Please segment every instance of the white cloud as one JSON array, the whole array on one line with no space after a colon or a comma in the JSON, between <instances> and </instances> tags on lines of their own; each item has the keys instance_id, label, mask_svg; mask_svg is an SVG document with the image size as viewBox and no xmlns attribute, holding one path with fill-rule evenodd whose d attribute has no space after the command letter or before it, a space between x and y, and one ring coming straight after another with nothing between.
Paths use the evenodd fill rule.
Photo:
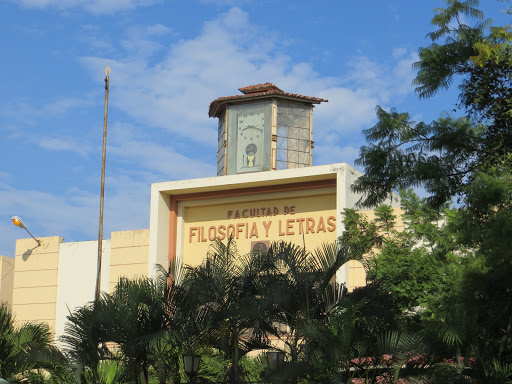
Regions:
<instances>
[{"instance_id":1,"label":"white cloud","mask_svg":"<svg viewBox=\"0 0 512 384\"><path fill-rule=\"evenodd\" d=\"M90 145L86 144L77 141L73 138L57 137L50 137L44 136L37 139L34 138L30 141L34 142L42 148L52 151L67 151L79 153L80 155L85 156L90 153L91 149Z\"/></svg>"},{"instance_id":2,"label":"white cloud","mask_svg":"<svg viewBox=\"0 0 512 384\"><path fill-rule=\"evenodd\" d=\"M87 11L95 14L112 13L119 11L134 9L138 7L150 6L161 1L159 0L11 0L27 8L45 8L49 7L61 10L66 10L76 8L81 8Z\"/></svg>"},{"instance_id":3,"label":"white cloud","mask_svg":"<svg viewBox=\"0 0 512 384\"><path fill-rule=\"evenodd\" d=\"M0 116L8 117L27 122L31 122L40 118L43 117L62 115L72 110L88 107L92 105L92 100L88 97L77 98L75 97L70 97L66 98L61 98L51 102L44 104L40 106L36 106L25 101L17 101L6 104L0 107Z\"/></svg>"},{"instance_id":4,"label":"white cloud","mask_svg":"<svg viewBox=\"0 0 512 384\"><path fill-rule=\"evenodd\" d=\"M209 103L218 97L238 94L238 87L270 81L289 92L330 99L315 108L314 138L316 145L314 156L315 164L352 161L357 156L362 130L375 124L375 105L392 104L411 93L410 81L413 75L410 65L416 58L405 51L394 57L391 51L388 61L376 61L362 56L354 58L350 71L338 76L321 76L309 62L297 62L283 52L273 31L266 31L253 24L246 13L235 7L228 12L205 24L200 34L195 38L164 45L151 37L169 33L165 26L153 26L129 29L127 38L122 44L125 54L122 58L91 56L82 58L82 62L99 83L106 64L111 67L110 109L118 116L109 126L107 169L107 187L105 199L105 231L148 228L150 183L175 179L185 179L216 175L217 121L207 116ZM0 201L9 201L9 207L0 208L0 214L27 214L35 224L36 235L45 236L59 234L70 240L94 239L97 232L99 193L90 186L100 182L87 180L87 185L93 192L77 188L57 194L28 190L18 190L0 183ZM0 113L29 116L24 124L31 124L41 116L56 115L78 110L83 100L64 98L38 108L22 103L6 107ZM53 151L72 150L85 155L94 149L86 135L72 138L67 134L44 136L32 133L40 146ZM113 1L118 7L142 4L134 1ZM57 7L57 1L38 2ZM85 2L74 2L74 6L86 7ZM71 7L69 0L61 7ZM18 233L11 236L21 237Z\"/></svg>"},{"instance_id":5,"label":"white cloud","mask_svg":"<svg viewBox=\"0 0 512 384\"><path fill-rule=\"evenodd\" d=\"M208 4L214 4L220 6L239 6L243 4L249 3L252 1L250 0L200 0L201 3Z\"/></svg>"},{"instance_id":6,"label":"white cloud","mask_svg":"<svg viewBox=\"0 0 512 384\"><path fill-rule=\"evenodd\" d=\"M146 27L146 31L148 35L155 36L160 36L165 35L171 32L171 29L161 24L154 24L156 25L151 25Z\"/></svg>"},{"instance_id":7,"label":"white cloud","mask_svg":"<svg viewBox=\"0 0 512 384\"><path fill-rule=\"evenodd\" d=\"M402 47L398 47L393 49L392 54L393 58L398 58L402 57L407 54L407 49Z\"/></svg>"},{"instance_id":8,"label":"white cloud","mask_svg":"<svg viewBox=\"0 0 512 384\"><path fill-rule=\"evenodd\" d=\"M0 184L0 201L9 201L9 206L0 206L0 216L8 216L17 215L23 218L27 226L35 236L52 236L57 235L66 236L73 232L81 232L92 235L94 226L94 221L91 213L93 205L78 201L75 201L75 195L71 194L58 195L36 190L22 190L6 184ZM18 233L15 235L19 238L25 235Z\"/></svg>"},{"instance_id":9,"label":"white cloud","mask_svg":"<svg viewBox=\"0 0 512 384\"><path fill-rule=\"evenodd\" d=\"M125 164L132 164L129 168L134 169L137 173L146 171L161 178L157 181L206 177L211 176L216 174L216 164L215 155L212 150L212 161L208 163L204 163L204 154L200 151L196 151L196 156L186 156L175 151L180 147L172 140L172 136L168 136L166 140L154 141L148 140L145 135L136 133L143 131L135 128L128 124L114 124L110 135L109 156L113 156L119 161Z\"/></svg>"},{"instance_id":10,"label":"white cloud","mask_svg":"<svg viewBox=\"0 0 512 384\"><path fill-rule=\"evenodd\" d=\"M72 109L75 109L89 105L91 105L91 101L85 98L63 98L56 101L45 105L37 112L40 115L59 115L66 113Z\"/></svg>"},{"instance_id":11,"label":"white cloud","mask_svg":"<svg viewBox=\"0 0 512 384\"><path fill-rule=\"evenodd\" d=\"M315 145L315 150L313 158L315 165L338 163L344 162L353 165L354 161L359 155L359 148L352 146L345 146L325 144L326 145Z\"/></svg>"},{"instance_id":12,"label":"white cloud","mask_svg":"<svg viewBox=\"0 0 512 384\"><path fill-rule=\"evenodd\" d=\"M238 8L233 8L228 12L205 24L202 32L194 39L181 41L168 47L166 56L159 63L129 54L124 59L114 60L98 57L83 57L83 63L95 74L108 64L112 70L111 81L117 90L112 92L112 103L133 118L137 123L158 128L202 145L216 143L216 123L207 117L208 104L216 97L237 94L238 87L268 81L273 82L286 91L327 98L330 103L321 105L315 111L322 124L315 124L316 140L321 141L323 135L332 130L345 134L349 132L358 132L362 126L367 127L375 118L375 105L388 103L411 92L410 83L412 78L411 57L407 56L388 63L377 62L362 56L352 59L352 71L338 78L320 76L308 62L293 63L290 57L281 53L274 39L251 23L247 14Z\"/></svg>"},{"instance_id":13,"label":"white cloud","mask_svg":"<svg viewBox=\"0 0 512 384\"><path fill-rule=\"evenodd\" d=\"M69 128L70 123L65 125L65 132L60 132L37 129L32 128L37 127L42 121L57 117L67 119L67 114L71 112L75 113L75 117L69 117L70 122L76 119L79 112L85 110L94 104L90 97L84 97L82 98L61 98L49 103L44 104L40 106L36 106L25 101L14 101L0 107L0 117L6 117L5 121L10 121L11 125L3 128L6 132L10 132L9 137L22 137L29 143L34 144L42 148L52 151L69 151L78 153L84 156L92 149L80 132L76 132Z\"/></svg>"}]
</instances>

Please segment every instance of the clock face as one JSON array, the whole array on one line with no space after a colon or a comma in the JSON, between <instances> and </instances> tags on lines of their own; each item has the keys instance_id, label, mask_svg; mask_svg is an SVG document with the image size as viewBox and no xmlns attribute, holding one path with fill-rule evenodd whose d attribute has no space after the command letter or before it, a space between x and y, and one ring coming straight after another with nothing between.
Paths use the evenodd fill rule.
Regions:
<instances>
[{"instance_id":1,"label":"clock face","mask_svg":"<svg viewBox=\"0 0 512 384\"><path fill-rule=\"evenodd\" d=\"M263 166L264 145L264 123L265 119L264 112L242 112L237 115L237 172L244 172L261 171Z\"/></svg>"}]
</instances>

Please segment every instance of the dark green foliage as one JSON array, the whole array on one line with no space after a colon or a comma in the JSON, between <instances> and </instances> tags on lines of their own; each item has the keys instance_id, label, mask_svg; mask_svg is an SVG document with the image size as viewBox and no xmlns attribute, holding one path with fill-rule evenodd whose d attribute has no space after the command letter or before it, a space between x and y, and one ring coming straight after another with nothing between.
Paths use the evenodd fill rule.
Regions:
<instances>
[{"instance_id":1,"label":"dark green foliage","mask_svg":"<svg viewBox=\"0 0 512 384\"><path fill-rule=\"evenodd\" d=\"M364 206L375 206L386 198L392 191L411 187L422 186L429 192L431 203L439 205L455 197L462 198L477 172L485 172L493 167L511 166L509 155L512 149L512 131L510 126L512 99L512 68L509 27L490 27L490 21L483 21L483 14L476 9L479 1L473 0L466 1L448 0L446 9L438 10L432 22L438 29L430 34L433 41L443 40L441 44L434 44L419 51L419 61L414 65L418 72L414 83L420 97L430 97L441 89L449 87L454 77L461 79L460 87L459 106L466 117L452 118L446 114L429 124L412 122L407 113L387 112L377 107L378 124L364 132L368 145L361 148L360 158L355 163L365 166L365 175L356 183L354 190L365 193ZM477 19L476 25L471 26L461 23L462 16Z\"/></svg>"},{"instance_id":2,"label":"dark green foliage","mask_svg":"<svg viewBox=\"0 0 512 384\"><path fill-rule=\"evenodd\" d=\"M455 77L459 82L458 109L467 116L455 118L445 115L430 124L412 122L407 113L387 112L377 107L379 123L364 133L369 144L362 148L358 164L365 166L366 175L353 187L364 194L363 205L376 205L394 191L412 186L422 186L427 192L429 205L419 209L414 199L405 199L408 232L397 237L407 241L382 243L381 254L369 276L388 282L389 289L403 298L417 298L418 304L424 305L424 335L435 348L437 356L453 361L451 369L438 364L438 371L430 379L445 382L503 383L511 381L512 347L512 288L509 277L512 273L512 154L512 90L511 26L492 26L477 9L478 0L446 0L447 8L437 10L432 23L436 28L429 36L434 42L430 47L420 49L415 84L420 98L426 98L451 85ZM444 204L456 198L459 208L447 210ZM440 214L444 214L446 225L435 228ZM411 235L418 243L411 248ZM476 21L472 26L461 20ZM414 303L401 301L406 307ZM405 285L401 277L411 283Z\"/></svg>"},{"instance_id":3,"label":"dark green foliage","mask_svg":"<svg viewBox=\"0 0 512 384\"><path fill-rule=\"evenodd\" d=\"M390 196L391 191L422 186L430 193L429 201L434 205L440 206L452 198L462 194L465 186L476 167L475 162L481 146L483 128L463 117L454 119L447 115L430 124L412 122L407 113L387 112L377 106L378 123L372 128L363 132L369 144L361 147L360 155L355 164L365 166L365 175L359 178L352 189L365 195L365 200L361 202L365 206L375 206Z\"/></svg>"},{"instance_id":4,"label":"dark green foliage","mask_svg":"<svg viewBox=\"0 0 512 384\"><path fill-rule=\"evenodd\" d=\"M26 323L19 326L15 325L13 316L5 303L0 303L0 377L12 383L42 383L49 374L52 383L64 383L70 372L66 368L66 359L53 344L53 336L47 324L39 323Z\"/></svg>"},{"instance_id":5,"label":"dark green foliage","mask_svg":"<svg viewBox=\"0 0 512 384\"><path fill-rule=\"evenodd\" d=\"M444 228L441 211L433 208L409 190L401 192L401 202L404 213L402 218L405 228L395 228L397 218L390 206L378 206L375 210L375 219L370 221L363 215L352 210L344 210L344 222L346 229L344 236L349 238L353 242L361 242L363 247L371 251L366 252L365 261L368 271L367 279L371 281L378 281L382 284L392 293L400 308L404 311L436 302L445 289L444 284L457 269L456 265L447 266L448 261L455 259L452 253L454 249L453 238Z\"/></svg>"},{"instance_id":6,"label":"dark green foliage","mask_svg":"<svg viewBox=\"0 0 512 384\"><path fill-rule=\"evenodd\" d=\"M76 310L68 316L68 321L65 326L65 335L61 337L62 342L67 346L66 351L71 361L81 366L90 373L92 382L97 383L99 379L98 367L103 360L112 356L111 352L103 342L106 338L105 331L100 325L99 312L92 303Z\"/></svg>"},{"instance_id":7,"label":"dark green foliage","mask_svg":"<svg viewBox=\"0 0 512 384\"><path fill-rule=\"evenodd\" d=\"M179 350L192 321L184 316L189 313L186 301L174 279L166 273L155 279L145 278L129 280L122 277L111 294L103 294L100 299L77 310L68 317L68 321L62 341L66 344L68 354L76 366L80 367L84 379L93 383L103 383L105 374L112 379L147 384L152 376L158 383L179 382L180 378L179 372L181 356Z\"/></svg>"}]
</instances>

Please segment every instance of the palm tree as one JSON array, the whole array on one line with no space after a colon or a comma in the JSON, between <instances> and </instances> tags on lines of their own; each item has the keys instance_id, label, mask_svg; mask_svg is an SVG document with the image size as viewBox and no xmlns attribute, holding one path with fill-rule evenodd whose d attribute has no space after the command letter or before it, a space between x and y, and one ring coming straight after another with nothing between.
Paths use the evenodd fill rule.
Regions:
<instances>
[{"instance_id":1,"label":"palm tree","mask_svg":"<svg viewBox=\"0 0 512 384\"><path fill-rule=\"evenodd\" d=\"M287 353L295 374L301 370L300 365L306 361L301 355L305 342L303 329L311 322L325 321L327 315L338 303L344 289L334 282L336 271L347 261L353 259L361 259L362 252L351 245L344 246L340 243L326 245L313 254L301 247L280 242L272 244L268 252L239 255L233 241L229 240L226 245L219 241L213 243L205 261L199 267L188 267L183 283L193 293L187 296L195 302L195 311L204 325L200 335L200 341L222 351L231 362L227 375L230 382L238 382L243 380L243 373L240 367L240 359L252 350L272 348L271 338L280 341L274 346L281 349ZM287 325L287 332L280 332L278 324Z\"/></svg>"},{"instance_id":2,"label":"palm tree","mask_svg":"<svg viewBox=\"0 0 512 384\"><path fill-rule=\"evenodd\" d=\"M0 304L0 377L11 383L31 382L30 377L32 377L32 381L38 375L40 380L43 377L38 373L44 371L46 375L50 374L53 381L56 382L66 377L66 360L62 353L53 345L53 336L47 324L39 323L25 323L19 326L15 326L14 317L5 304Z\"/></svg>"},{"instance_id":3,"label":"palm tree","mask_svg":"<svg viewBox=\"0 0 512 384\"><path fill-rule=\"evenodd\" d=\"M105 342L108 338L102 325L102 314L97 304L93 302L77 309L67 317L68 321L65 326L65 334L60 337L65 346L65 351L73 365L80 368L80 375L87 379L94 384L99 384L103 362L107 359L112 358L113 354L110 350Z\"/></svg>"},{"instance_id":4,"label":"palm tree","mask_svg":"<svg viewBox=\"0 0 512 384\"><path fill-rule=\"evenodd\" d=\"M302 247L293 244L280 242L272 243L267 252L255 255L256 262L260 267L259 275L256 281L257 289L261 296L262 305L268 322L271 326L268 332L275 340L274 347L286 353L288 357L286 365L280 368L277 377L286 378L296 381L298 377L304 376L313 369L312 362L305 353L307 344L308 331L313 325L325 327L329 315L338 305L345 291L343 285L336 284L335 275L338 269L349 260L358 260L362 258L363 250L351 245L339 241L332 244L324 245L313 253L308 252Z\"/></svg>"},{"instance_id":5,"label":"palm tree","mask_svg":"<svg viewBox=\"0 0 512 384\"><path fill-rule=\"evenodd\" d=\"M163 296L154 281L148 278L142 278L135 280L121 278L111 294L103 296L99 303L100 309L103 313L103 325L108 341L116 343L128 365L133 368L138 383L147 384L149 380L149 370L152 363L152 344L166 333L166 303Z\"/></svg>"},{"instance_id":6,"label":"palm tree","mask_svg":"<svg viewBox=\"0 0 512 384\"><path fill-rule=\"evenodd\" d=\"M186 308L188 302L181 292L179 272L171 264L172 275L160 267L156 278L120 279L112 293L103 293L100 299L76 310L69 316L62 341L66 344L68 354L75 365L81 367L82 375L89 377L93 384L102 384L106 381L101 377L107 363L109 371L115 371L120 367L128 367L131 378L136 383L147 384L152 374L160 384L171 382L180 382L180 370L181 345L193 328L193 321L188 317L191 311ZM114 360L122 364L113 366L108 360Z\"/></svg>"},{"instance_id":7,"label":"palm tree","mask_svg":"<svg viewBox=\"0 0 512 384\"><path fill-rule=\"evenodd\" d=\"M196 267L186 267L186 272L183 280L184 288L189 292L188 297L192 304L199 333L196 339L199 345L208 345L221 351L230 362L227 374L228 380L233 383L242 382L243 374L240 364L240 359L251 351L268 347L267 331L269 330L268 324L262 316L261 305L262 300L255 284L260 271L259 266L250 255L240 256L232 239L225 244L218 240L211 244L211 249L203 263Z\"/></svg>"},{"instance_id":8,"label":"palm tree","mask_svg":"<svg viewBox=\"0 0 512 384\"><path fill-rule=\"evenodd\" d=\"M95 371L90 370L84 371L81 378L83 383L90 383L97 382L101 384L130 384L134 382L131 380L131 376L127 366L120 361L112 360L102 360L98 365ZM93 378L93 371L98 376Z\"/></svg>"}]
</instances>

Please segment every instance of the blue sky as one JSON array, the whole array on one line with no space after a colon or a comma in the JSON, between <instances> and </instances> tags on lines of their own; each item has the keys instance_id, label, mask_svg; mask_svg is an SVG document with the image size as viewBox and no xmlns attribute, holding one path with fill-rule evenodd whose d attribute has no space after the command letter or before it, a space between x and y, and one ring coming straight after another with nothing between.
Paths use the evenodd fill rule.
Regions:
<instances>
[{"instance_id":1,"label":"blue sky","mask_svg":"<svg viewBox=\"0 0 512 384\"><path fill-rule=\"evenodd\" d=\"M434 8L444 6L443 0L304 1L236 0L2 0L0 4L0 85L0 254L14 256L15 238L27 237L25 233L11 224L11 216L20 215L35 236L62 236L67 241L97 240L104 99L104 67L111 67L104 226L105 239L112 231L149 228L150 183L215 175L217 120L208 118L208 104L217 97L238 94L239 87L270 81L285 91L329 99L315 109L315 165L343 162L352 164L363 141L361 131L375 124L375 105L409 112L418 121L430 121L455 105L456 92L445 93L429 100L418 101L411 83L415 75L410 65L417 59L417 47L429 45L427 37ZM503 2L481 1L487 17L503 21Z\"/></svg>"}]
</instances>

